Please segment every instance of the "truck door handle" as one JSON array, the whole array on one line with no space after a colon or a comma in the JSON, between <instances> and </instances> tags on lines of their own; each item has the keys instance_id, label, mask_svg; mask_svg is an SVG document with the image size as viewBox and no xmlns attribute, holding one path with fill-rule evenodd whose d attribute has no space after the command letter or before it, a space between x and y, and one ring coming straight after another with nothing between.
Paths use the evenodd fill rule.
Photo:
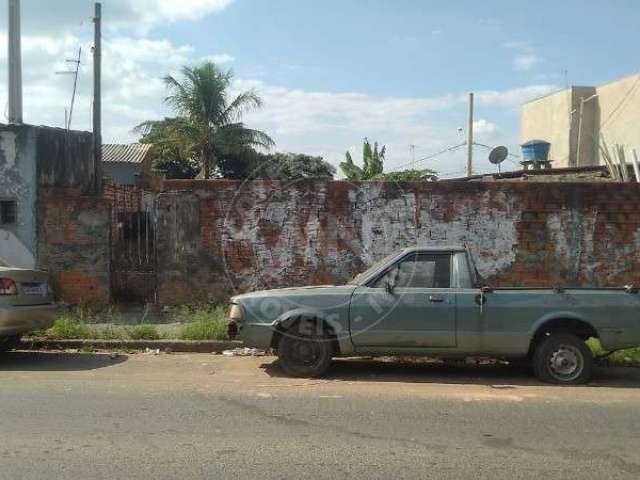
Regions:
<instances>
[{"instance_id":1,"label":"truck door handle","mask_svg":"<svg viewBox=\"0 0 640 480\"><path fill-rule=\"evenodd\" d=\"M432 303L442 303L445 301L444 297L440 296L433 295L429 296L429 301Z\"/></svg>"}]
</instances>

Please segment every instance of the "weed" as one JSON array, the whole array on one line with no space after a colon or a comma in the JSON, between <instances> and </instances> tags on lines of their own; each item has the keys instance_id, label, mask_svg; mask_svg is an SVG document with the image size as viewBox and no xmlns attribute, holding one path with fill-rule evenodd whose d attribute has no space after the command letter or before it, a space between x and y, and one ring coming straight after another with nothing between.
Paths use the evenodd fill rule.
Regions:
<instances>
[{"instance_id":1,"label":"weed","mask_svg":"<svg viewBox=\"0 0 640 480\"><path fill-rule=\"evenodd\" d=\"M55 320L54 326L46 333L49 336L56 339L83 339L91 336L91 329L79 318L71 314L63 313Z\"/></svg>"},{"instance_id":2,"label":"weed","mask_svg":"<svg viewBox=\"0 0 640 480\"><path fill-rule=\"evenodd\" d=\"M127 329L127 333L130 339L135 340L156 340L161 339L157 329L154 325L146 324L142 324Z\"/></svg>"},{"instance_id":3,"label":"weed","mask_svg":"<svg viewBox=\"0 0 640 480\"><path fill-rule=\"evenodd\" d=\"M604 350L599 340L592 338L587 341L587 344L593 353L595 357L607 356L608 363L616 365L640 364L640 347L632 348L615 352L609 355L607 351Z\"/></svg>"},{"instance_id":4,"label":"weed","mask_svg":"<svg viewBox=\"0 0 640 480\"><path fill-rule=\"evenodd\" d=\"M94 328L94 337L92 337L96 339L109 340L123 340L128 338L127 333L124 329L112 325L108 325L102 329Z\"/></svg>"},{"instance_id":5,"label":"weed","mask_svg":"<svg viewBox=\"0 0 640 480\"><path fill-rule=\"evenodd\" d=\"M187 340L222 340L226 339L227 326L226 325L226 316L224 307L205 305L186 307L182 308L178 314L178 319L185 324L182 328L180 338Z\"/></svg>"}]
</instances>

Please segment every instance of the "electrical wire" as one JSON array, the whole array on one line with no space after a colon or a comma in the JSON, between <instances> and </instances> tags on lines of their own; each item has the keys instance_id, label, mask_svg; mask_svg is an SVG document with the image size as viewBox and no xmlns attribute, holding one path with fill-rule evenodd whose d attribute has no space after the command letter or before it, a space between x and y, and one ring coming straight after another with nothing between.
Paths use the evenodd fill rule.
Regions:
<instances>
[{"instance_id":1,"label":"electrical wire","mask_svg":"<svg viewBox=\"0 0 640 480\"><path fill-rule=\"evenodd\" d=\"M483 147L484 148L491 150L493 150L494 147L480 143L474 141L474 145ZM508 152L508 156L509 156L520 159L522 157L516 154L514 154L510 152ZM508 158L505 159L509 161L515 165L518 165L518 162Z\"/></svg>"},{"instance_id":2,"label":"electrical wire","mask_svg":"<svg viewBox=\"0 0 640 480\"><path fill-rule=\"evenodd\" d=\"M621 101L616 107L602 123L600 127L602 129L607 125L630 98L635 89L640 85L640 74L638 76L635 83L630 88Z\"/></svg>"},{"instance_id":3,"label":"electrical wire","mask_svg":"<svg viewBox=\"0 0 640 480\"><path fill-rule=\"evenodd\" d=\"M442 150L426 156L404 164L398 166L391 170L391 173L405 168L437 157L443 154L451 152L457 149L467 145L467 141L458 145L448 147Z\"/></svg>"}]
</instances>

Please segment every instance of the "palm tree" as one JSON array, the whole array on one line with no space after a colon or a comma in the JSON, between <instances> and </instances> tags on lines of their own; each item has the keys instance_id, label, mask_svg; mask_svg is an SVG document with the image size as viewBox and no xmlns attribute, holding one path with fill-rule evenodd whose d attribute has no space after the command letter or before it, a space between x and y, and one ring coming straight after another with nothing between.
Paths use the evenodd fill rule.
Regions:
<instances>
[{"instance_id":1,"label":"palm tree","mask_svg":"<svg viewBox=\"0 0 640 480\"><path fill-rule=\"evenodd\" d=\"M232 71L223 72L214 63L207 61L196 67L182 67L182 78L177 79L169 74L163 79L171 94L164 101L173 107L179 117L173 121L171 137L180 138L181 145L188 145L193 155L202 166L205 179L209 179L217 163L217 156L223 152L231 152L240 148L255 147L269 149L276 144L266 133L245 127L241 120L243 113L262 107L262 99L252 90L242 92L231 100L229 91L233 77ZM145 122L138 127L138 131L149 132L157 122Z\"/></svg>"}]
</instances>

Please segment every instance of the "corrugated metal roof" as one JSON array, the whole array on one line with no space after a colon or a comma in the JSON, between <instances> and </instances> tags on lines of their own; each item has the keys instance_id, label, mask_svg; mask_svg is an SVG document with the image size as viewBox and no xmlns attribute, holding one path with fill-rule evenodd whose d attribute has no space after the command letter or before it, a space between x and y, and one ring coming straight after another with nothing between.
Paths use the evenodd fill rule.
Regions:
<instances>
[{"instance_id":1,"label":"corrugated metal roof","mask_svg":"<svg viewBox=\"0 0 640 480\"><path fill-rule=\"evenodd\" d=\"M132 143L134 144L104 144L102 147L102 155L104 163L142 163L144 160L152 145L148 144Z\"/></svg>"}]
</instances>

